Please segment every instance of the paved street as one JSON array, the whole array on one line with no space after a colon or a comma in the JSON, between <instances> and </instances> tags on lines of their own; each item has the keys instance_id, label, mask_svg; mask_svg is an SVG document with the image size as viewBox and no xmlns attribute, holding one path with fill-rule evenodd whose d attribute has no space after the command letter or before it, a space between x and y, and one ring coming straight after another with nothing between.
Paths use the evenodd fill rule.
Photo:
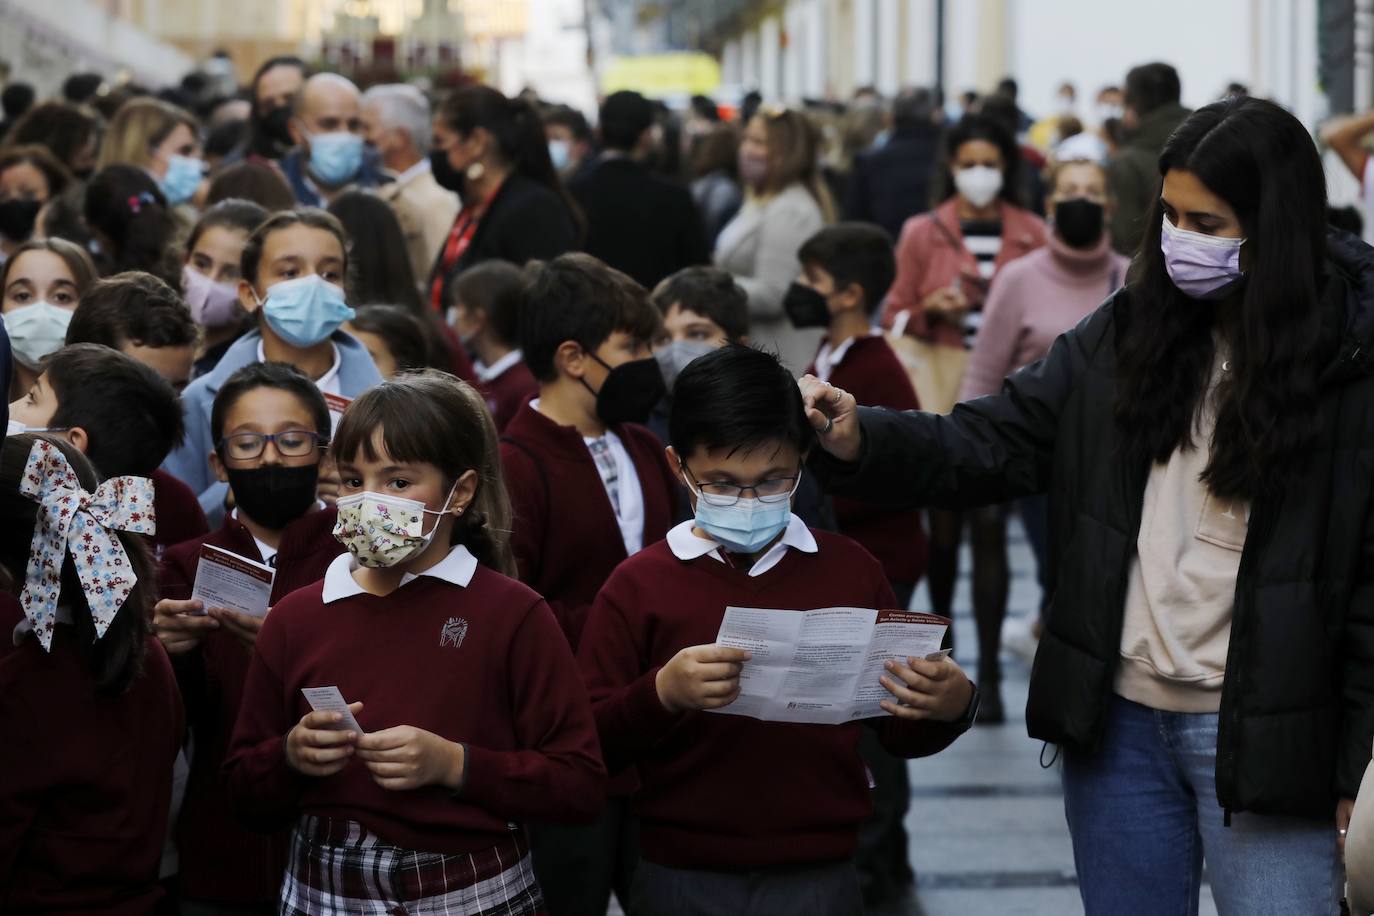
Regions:
<instances>
[{"instance_id":1,"label":"paved street","mask_svg":"<svg viewBox=\"0 0 1374 916\"><path fill-rule=\"evenodd\" d=\"M1025 736L1024 713L1029 667L1004 652L1004 695L1009 721L1006 725L977 727L937 757L910 763L914 798L907 824L911 839L911 861L918 874L918 899L888 913L927 916L1062 916L1083 912L1077 891L1070 841L1064 819L1058 766L1043 770L1039 763L1042 745ZM1011 614L1026 615L1039 603L1033 560L1017 519L1013 517L1009 534L1013 574ZM969 559L966 551L956 601L956 638L962 666L976 672L976 640L968 587ZM1216 914L1208 890L1204 885L1202 915ZM929 608L922 588L912 602L917 609Z\"/></svg>"}]
</instances>

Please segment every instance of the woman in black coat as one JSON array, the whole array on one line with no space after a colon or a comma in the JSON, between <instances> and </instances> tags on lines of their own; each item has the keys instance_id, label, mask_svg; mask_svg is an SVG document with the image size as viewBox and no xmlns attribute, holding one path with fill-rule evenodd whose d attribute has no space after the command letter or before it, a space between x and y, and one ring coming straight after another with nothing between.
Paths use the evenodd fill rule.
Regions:
<instances>
[{"instance_id":1,"label":"woman in black coat","mask_svg":"<svg viewBox=\"0 0 1374 916\"><path fill-rule=\"evenodd\" d=\"M1374 251L1348 234L1327 233L1323 171L1309 134L1295 118L1271 102L1246 98L1201 108L1175 131L1160 156L1161 187L1128 286L1056 343L1045 359L1010 376L1001 395L960 404L949 417L858 409L848 394L808 377L802 385L822 446L811 465L835 493L899 504L965 508L1049 492L1052 509L1050 607L1032 675L1027 717L1030 735L1062 747L1066 808L1087 913L1195 913L1203 857L1220 913L1336 913L1342 881L1339 848L1374 736Z\"/></svg>"},{"instance_id":2,"label":"woman in black coat","mask_svg":"<svg viewBox=\"0 0 1374 916\"><path fill-rule=\"evenodd\" d=\"M427 287L429 304L442 313L448 286L466 268L490 259L506 260L520 266L533 259L547 260L579 247L581 214L564 189L551 162L543 124L538 113L527 102L509 98L488 86L476 85L459 88L446 99L435 119L431 168L438 184L459 194L464 204L431 272Z\"/></svg>"}]
</instances>

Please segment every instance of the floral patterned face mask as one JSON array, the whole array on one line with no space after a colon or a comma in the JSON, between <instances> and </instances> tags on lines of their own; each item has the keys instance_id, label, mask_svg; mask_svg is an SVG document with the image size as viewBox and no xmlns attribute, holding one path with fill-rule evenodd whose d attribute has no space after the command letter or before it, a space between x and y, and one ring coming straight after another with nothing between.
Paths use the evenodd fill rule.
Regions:
<instances>
[{"instance_id":1,"label":"floral patterned face mask","mask_svg":"<svg viewBox=\"0 0 1374 916\"><path fill-rule=\"evenodd\" d=\"M423 502L370 491L365 491L338 499L337 505L338 514L333 536L352 553L361 566L372 568L392 567L417 557L429 547L438 528L437 521L427 534L423 531L425 514L442 516L448 512L428 510ZM448 505L457 486L456 482L443 503Z\"/></svg>"}]
</instances>

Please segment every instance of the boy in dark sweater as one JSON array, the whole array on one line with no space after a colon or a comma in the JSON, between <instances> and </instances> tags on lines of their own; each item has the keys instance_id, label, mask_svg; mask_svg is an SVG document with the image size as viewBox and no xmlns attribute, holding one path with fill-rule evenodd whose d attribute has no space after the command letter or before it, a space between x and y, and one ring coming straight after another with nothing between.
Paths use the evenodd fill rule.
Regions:
<instances>
[{"instance_id":1,"label":"boy in dark sweater","mask_svg":"<svg viewBox=\"0 0 1374 916\"><path fill-rule=\"evenodd\" d=\"M530 267L521 308L521 342L525 360L539 383L539 398L522 406L502 436L502 462L514 510L513 546L521 579L545 597L575 651L589 606L617 564L666 535L672 516L677 488L658 441L641 423L664 390L662 374L649 349L661 325L645 291L626 276L585 255L572 254ZM632 773L612 784L609 801L592 827L532 824L534 864L551 916L605 912L613 888L624 903L633 864L633 824L628 815L628 797L635 787Z\"/></svg>"},{"instance_id":2,"label":"boy in dark sweater","mask_svg":"<svg viewBox=\"0 0 1374 916\"><path fill-rule=\"evenodd\" d=\"M871 320L896 276L892 242L883 229L869 224L850 222L827 227L814 235L798 250L803 272L786 297L785 309L798 327L825 326L828 331L808 372L853 392L862 404L903 411L920 409L908 374L882 334L874 330ZM911 801L906 762L885 751L871 734L865 734L860 749L875 779L874 818L861 831L856 860L868 905L880 906L898 898L915 879L908 860L908 841L903 822ZM928 548L921 514L835 497L834 506L839 531L856 540L880 561L900 607L905 609L927 566Z\"/></svg>"},{"instance_id":3,"label":"boy in dark sweater","mask_svg":"<svg viewBox=\"0 0 1374 916\"><path fill-rule=\"evenodd\" d=\"M609 769L638 765L641 863L634 884L635 911L664 916L700 912L858 914L863 907L852 862L858 827L870 814L868 780L857 748L861 730L873 729L885 747L906 758L936 753L965 731L976 709L976 690L953 660L889 662L882 683L892 697L882 705L889 716L837 726L789 724L705 714L734 702L746 652L712 645L727 606L804 610L833 606L892 608L893 596L881 566L857 544L842 536L812 531L787 510L813 437L796 384L774 356L734 345L694 360L677 379L668 458L692 498L695 518L619 566L597 598L579 651Z\"/></svg>"}]
</instances>

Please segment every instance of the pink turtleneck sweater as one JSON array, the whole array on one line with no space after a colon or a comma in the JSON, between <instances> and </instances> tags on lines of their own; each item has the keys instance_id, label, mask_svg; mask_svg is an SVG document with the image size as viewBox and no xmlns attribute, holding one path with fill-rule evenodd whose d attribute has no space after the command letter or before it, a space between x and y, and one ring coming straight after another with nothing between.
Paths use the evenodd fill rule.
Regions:
<instances>
[{"instance_id":1,"label":"pink turtleneck sweater","mask_svg":"<svg viewBox=\"0 0 1374 916\"><path fill-rule=\"evenodd\" d=\"M1128 259L1113 252L1106 236L1093 249L1071 249L1055 234L1049 234L1047 245L1005 265L995 278L983 311L983 319L961 387L960 401L998 393L1006 375L1045 356L1055 339L1101 305L1108 295L1125 282Z\"/></svg>"}]
</instances>

